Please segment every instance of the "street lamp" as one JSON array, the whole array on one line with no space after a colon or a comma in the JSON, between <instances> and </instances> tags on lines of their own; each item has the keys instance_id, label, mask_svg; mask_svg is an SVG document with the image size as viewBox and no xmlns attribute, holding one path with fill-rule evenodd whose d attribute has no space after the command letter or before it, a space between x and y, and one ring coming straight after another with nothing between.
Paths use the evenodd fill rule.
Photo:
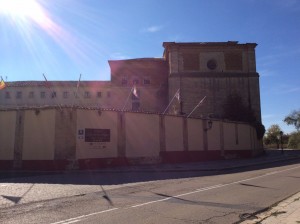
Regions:
<instances>
[{"instance_id":1,"label":"street lamp","mask_svg":"<svg viewBox=\"0 0 300 224\"><path fill-rule=\"evenodd\" d=\"M283 140L282 139L283 133L281 130L279 134L280 134L280 138L281 150L282 155L283 153Z\"/></svg>"},{"instance_id":2,"label":"street lamp","mask_svg":"<svg viewBox=\"0 0 300 224\"><path fill-rule=\"evenodd\" d=\"M212 124L213 124L212 120L208 120L207 124L207 128L204 129L204 131L207 131L212 128Z\"/></svg>"}]
</instances>

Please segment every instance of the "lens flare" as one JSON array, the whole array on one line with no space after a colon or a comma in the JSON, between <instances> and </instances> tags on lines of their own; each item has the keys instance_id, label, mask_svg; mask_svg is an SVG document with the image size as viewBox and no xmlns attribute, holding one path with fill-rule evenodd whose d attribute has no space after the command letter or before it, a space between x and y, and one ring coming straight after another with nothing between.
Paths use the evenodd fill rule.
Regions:
<instances>
[{"instance_id":1,"label":"lens flare","mask_svg":"<svg viewBox=\"0 0 300 224\"><path fill-rule=\"evenodd\" d=\"M56 72L55 67L63 66L60 60L66 56L65 60L70 63L75 67L84 67L92 61L91 58L95 55L99 58L99 53L104 54L103 46L99 46L98 40L96 41L85 33L89 32L95 34L94 30L100 31L99 20L92 19L97 15L90 6L81 2L72 4L70 8L67 1L30 0L0 0L0 30L2 37L2 43L4 47L1 51L10 54L12 46L19 44L18 55L25 55L18 60L22 61L27 56L33 59L34 64L31 66L35 66L41 70L47 69ZM76 22L68 20L72 15Z\"/></svg>"},{"instance_id":2,"label":"lens flare","mask_svg":"<svg viewBox=\"0 0 300 224\"><path fill-rule=\"evenodd\" d=\"M29 23L33 22L43 29L51 35L54 36L53 32L56 30L60 30L60 28L57 24L52 21L47 12L36 0L0 0L0 14L4 14L10 16L13 20L17 21L18 20L24 20L21 22L25 23Z\"/></svg>"},{"instance_id":3,"label":"lens flare","mask_svg":"<svg viewBox=\"0 0 300 224\"><path fill-rule=\"evenodd\" d=\"M22 18L24 19L29 18L35 21L37 21L43 18L44 14L42 9L38 3L34 0L0 0L0 13L2 14L6 14L12 17L17 17Z\"/></svg>"},{"instance_id":4,"label":"lens flare","mask_svg":"<svg viewBox=\"0 0 300 224\"><path fill-rule=\"evenodd\" d=\"M74 54L74 49L72 45L76 42L75 38L65 29L60 25L54 21L51 17L50 13L41 5L39 1L35 0L0 0L0 16L5 16L13 26L11 26L23 36L23 41L25 41L31 51L34 51L34 44L32 39L33 37L37 39L37 36L40 35L33 25L39 28L45 33L46 33L72 58Z\"/></svg>"}]
</instances>

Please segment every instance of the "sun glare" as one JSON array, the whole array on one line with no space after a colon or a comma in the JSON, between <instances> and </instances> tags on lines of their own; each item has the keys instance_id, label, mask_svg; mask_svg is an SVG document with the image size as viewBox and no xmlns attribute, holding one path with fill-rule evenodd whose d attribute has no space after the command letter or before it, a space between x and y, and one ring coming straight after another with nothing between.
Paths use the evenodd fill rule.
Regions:
<instances>
[{"instance_id":1,"label":"sun glare","mask_svg":"<svg viewBox=\"0 0 300 224\"><path fill-rule=\"evenodd\" d=\"M46 18L42 8L36 0L0 0L0 14L4 14L9 16L13 18L14 19L24 19L24 20L28 19L32 19L34 22L39 23Z\"/></svg>"},{"instance_id":2,"label":"sun glare","mask_svg":"<svg viewBox=\"0 0 300 224\"><path fill-rule=\"evenodd\" d=\"M59 7L59 5L54 5L55 3L51 1L41 0L0 0L0 17L2 17L0 21L0 28L2 28L2 23L6 26L4 31L11 32L18 35L13 37L21 37L21 41L26 44L33 55L38 53L41 48L37 48L35 42L38 43L46 49L48 49L48 39L44 38L43 34L45 33L64 51L69 55L69 57L76 61L81 62L83 57L85 60L86 50L85 42L82 46L79 43L78 35L74 35L70 30L72 31L72 29L64 24L51 10L52 7ZM94 46L90 48L94 50ZM37 39L37 42L33 41Z\"/></svg>"},{"instance_id":3,"label":"sun glare","mask_svg":"<svg viewBox=\"0 0 300 224\"><path fill-rule=\"evenodd\" d=\"M6 14L8 14L12 16L17 16L21 17L28 16L32 13L34 12L34 10L36 3L34 0L0 0L0 12Z\"/></svg>"}]
</instances>

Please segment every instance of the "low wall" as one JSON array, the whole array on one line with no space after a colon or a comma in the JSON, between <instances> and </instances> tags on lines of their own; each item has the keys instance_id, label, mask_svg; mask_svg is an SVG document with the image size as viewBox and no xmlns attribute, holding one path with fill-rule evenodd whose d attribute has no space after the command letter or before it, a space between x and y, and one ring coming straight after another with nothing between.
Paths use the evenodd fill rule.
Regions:
<instances>
[{"instance_id":1,"label":"low wall","mask_svg":"<svg viewBox=\"0 0 300 224\"><path fill-rule=\"evenodd\" d=\"M253 127L245 123L229 122L218 120L212 120L212 127L208 128L208 120L166 115L114 111L104 110L61 108L49 108L47 109L36 109L0 111L0 139L1 143L0 154L0 169L37 169L42 170L81 169L91 169L112 166L157 163L164 162L168 163L213 160L231 158L239 158L250 157L262 152L262 144L256 137L256 132Z\"/></svg>"},{"instance_id":2,"label":"low wall","mask_svg":"<svg viewBox=\"0 0 300 224\"><path fill-rule=\"evenodd\" d=\"M118 149L117 145L118 141L118 129L117 125L118 119L118 114L106 111L90 110L77 110L77 124L76 157L77 159L98 158L113 158L118 157ZM97 139L89 141L87 138L88 133L84 133L87 131L98 131L100 130L109 131L109 139L101 142L97 141ZM97 133L94 134L97 135Z\"/></svg>"},{"instance_id":3,"label":"low wall","mask_svg":"<svg viewBox=\"0 0 300 224\"><path fill-rule=\"evenodd\" d=\"M32 110L27 110L24 114L23 140L22 151L22 167L26 169L32 169L39 168L43 164L47 163L47 161L54 161L54 148L55 140L54 142L55 132L55 110L45 110L41 112L36 111Z\"/></svg>"},{"instance_id":4,"label":"low wall","mask_svg":"<svg viewBox=\"0 0 300 224\"><path fill-rule=\"evenodd\" d=\"M189 119L187 119L188 131L188 147L189 151L203 151L204 149L203 140L204 142L204 134L203 121L199 119L195 119L191 118Z\"/></svg>"},{"instance_id":5,"label":"low wall","mask_svg":"<svg viewBox=\"0 0 300 224\"><path fill-rule=\"evenodd\" d=\"M126 157L131 158L150 157L148 158L158 157L160 150L159 127L159 116L151 114L144 116L144 114L130 113L125 113L125 119Z\"/></svg>"},{"instance_id":6,"label":"low wall","mask_svg":"<svg viewBox=\"0 0 300 224\"><path fill-rule=\"evenodd\" d=\"M183 139L183 118L181 117L169 116L165 116L164 123L165 121L165 134L166 150L167 152L172 151L182 151L184 150Z\"/></svg>"},{"instance_id":7,"label":"low wall","mask_svg":"<svg viewBox=\"0 0 300 224\"><path fill-rule=\"evenodd\" d=\"M13 164L12 162L14 158L15 137L16 119L16 111L1 111L0 120L0 169L8 169L12 168Z\"/></svg>"}]
</instances>

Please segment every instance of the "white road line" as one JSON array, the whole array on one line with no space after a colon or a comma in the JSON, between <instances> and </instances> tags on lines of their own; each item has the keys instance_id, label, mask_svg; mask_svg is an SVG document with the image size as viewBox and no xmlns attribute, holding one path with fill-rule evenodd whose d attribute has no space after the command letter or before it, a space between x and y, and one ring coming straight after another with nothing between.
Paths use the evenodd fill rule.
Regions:
<instances>
[{"instance_id":1,"label":"white road line","mask_svg":"<svg viewBox=\"0 0 300 224\"><path fill-rule=\"evenodd\" d=\"M4 185L0 185L0 187L5 187L9 185L2 184Z\"/></svg>"},{"instance_id":2,"label":"white road line","mask_svg":"<svg viewBox=\"0 0 300 224\"><path fill-rule=\"evenodd\" d=\"M72 223L73 221L76 222L81 221L81 219L91 216L103 213L109 212L115 210L119 209L117 208L113 208L111 209L105 210L93 213L91 213L89 214L76 217L65 220L60 221L53 223L50 224L63 224Z\"/></svg>"},{"instance_id":3,"label":"white road line","mask_svg":"<svg viewBox=\"0 0 300 224\"><path fill-rule=\"evenodd\" d=\"M209 187L198 189L195 190L199 192L201 191L210 190L216 188L218 188L224 185L222 184L217 184L219 185L214 185Z\"/></svg>"},{"instance_id":4,"label":"white road line","mask_svg":"<svg viewBox=\"0 0 300 224\"><path fill-rule=\"evenodd\" d=\"M255 179L256 179L267 176L272 175L294 169L300 168L300 166L292 168L291 168L280 171L276 171L264 174L264 175L259 176L251 178L249 178L234 182L226 184L220 184L208 187L198 189L194 191L185 193L183 194L173 196L158 200L148 202L132 206L130 207L133 208L138 207L146 205L163 201L169 200L173 198L180 197L184 196L201 192L214 189L223 187L240 183Z\"/></svg>"},{"instance_id":5,"label":"white road line","mask_svg":"<svg viewBox=\"0 0 300 224\"><path fill-rule=\"evenodd\" d=\"M80 219L77 219L72 221L66 222L63 224L68 224L75 223L81 221Z\"/></svg>"},{"instance_id":6,"label":"white road line","mask_svg":"<svg viewBox=\"0 0 300 224\"><path fill-rule=\"evenodd\" d=\"M139 207L150 204L159 202L168 200L174 197L168 197L163 199L162 199L148 202L136 205L132 206L130 207L132 208Z\"/></svg>"},{"instance_id":7,"label":"white road line","mask_svg":"<svg viewBox=\"0 0 300 224\"><path fill-rule=\"evenodd\" d=\"M164 201L174 198L183 196L196 193L203 191L209 190L221 187L224 185L220 184L218 185L216 185L212 186L199 189L195 190L196 191L189 192L182 194L174 196L171 196L163 199L147 202L145 203L132 206L130 207L133 208L138 207L146 205L153 203Z\"/></svg>"},{"instance_id":8,"label":"white road line","mask_svg":"<svg viewBox=\"0 0 300 224\"><path fill-rule=\"evenodd\" d=\"M241 180L225 184L220 184L202 188L198 189L194 191L172 196L163 199L152 201L151 201L144 203L131 206L128 208L134 208L143 206L148 205L154 203L165 201L176 198L201 192L215 189L232 185L244 182L251 180L257 179L268 176L273 175L287 171L296 169L300 168L300 166L299 166L287 169L268 173L258 176ZM72 218L65 220L57 222L50 224L67 224L76 222L81 221L82 218L86 218L86 217L108 212L119 209L120 208L114 208L102 211L93 213L90 213L90 214Z\"/></svg>"},{"instance_id":9,"label":"white road line","mask_svg":"<svg viewBox=\"0 0 300 224\"><path fill-rule=\"evenodd\" d=\"M236 181L231 183L225 184L221 184L208 187L198 189L194 191L185 193L178 195L173 196L158 200L148 202L132 206L130 207L132 208L139 207L150 204L169 200L173 198L176 198L188 195L197 193L214 189L228 186L244 182L251 180L258 179L262 177L268 176L287 171L295 169L300 168L300 166L296 166L298 167L295 167L279 171L270 172L263 175L251 178L244 179L239 181Z\"/></svg>"}]
</instances>

